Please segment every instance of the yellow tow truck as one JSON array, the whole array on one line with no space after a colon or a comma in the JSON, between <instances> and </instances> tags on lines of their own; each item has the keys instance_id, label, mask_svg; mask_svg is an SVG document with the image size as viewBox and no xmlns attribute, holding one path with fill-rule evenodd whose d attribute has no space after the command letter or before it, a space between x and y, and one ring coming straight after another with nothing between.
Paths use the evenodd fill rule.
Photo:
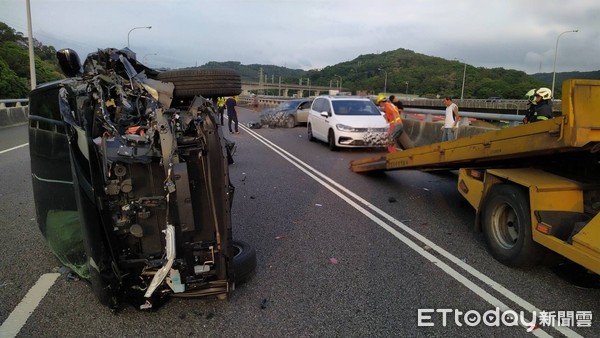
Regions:
<instances>
[{"instance_id":1,"label":"yellow tow truck","mask_svg":"<svg viewBox=\"0 0 600 338\"><path fill-rule=\"evenodd\" d=\"M483 233L489 250L495 258L506 265L518 267L532 266L540 261L549 249L586 268L596 274L600 274L600 80L568 80L563 83L562 115L552 119L484 133L446 142L436 143L375 157L352 161L351 168L353 172L383 171L409 169L429 170L434 169L459 169L458 180L458 190L476 210L475 228Z\"/></svg>"}]
</instances>

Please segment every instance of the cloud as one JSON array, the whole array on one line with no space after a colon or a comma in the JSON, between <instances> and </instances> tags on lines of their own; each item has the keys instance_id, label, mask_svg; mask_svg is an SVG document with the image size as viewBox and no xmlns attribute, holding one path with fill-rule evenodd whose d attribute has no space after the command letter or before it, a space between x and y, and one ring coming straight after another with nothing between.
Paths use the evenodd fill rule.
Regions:
<instances>
[{"instance_id":1,"label":"cloud","mask_svg":"<svg viewBox=\"0 0 600 338\"><path fill-rule=\"evenodd\" d=\"M244 64L261 63L308 69L319 68L354 59L359 55L405 48L419 53L450 59L458 58L474 66L511 68L529 72L552 71L557 36L565 30L580 29L577 34L566 34L561 37L558 52L557 71L587 71L600 69L600 2L592 0L543 1L539 0L519 1L515 0L493 1L457 0L450 3L440 0L415 0L411 1L383 0L364 1L352 0L337 2L326 0L222 0L218 1L166 0L125 1L109 0L55 0L32 2L33 33L37 39L56 48L71 47L83 55L104 47L126 47L128 31L133 27L152 25L152 30L135 30L130 35L130 45L139 55L158 54L149 58L156 67L184 67L214 61L238 61ZM1 0L0 5L0 20L26 34L25 2L21 0Z\"/></svg>"}]
</instances>

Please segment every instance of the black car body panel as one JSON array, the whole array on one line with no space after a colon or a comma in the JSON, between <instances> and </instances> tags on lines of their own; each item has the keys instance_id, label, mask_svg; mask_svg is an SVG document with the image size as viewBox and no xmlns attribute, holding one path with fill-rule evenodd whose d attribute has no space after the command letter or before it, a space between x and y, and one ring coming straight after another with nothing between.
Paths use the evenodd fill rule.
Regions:
<instances>
[{"instance_id":1,"label":"black car body panel","mask_svg":"<svg viewBox=\"0 0 600 338\"><path fill-rule=\"evenodd\" d=\"M228 167L228 149L221 130L214 121L215 108L209 99L197 96L186 110L171 108L173 84L154 80L157 73L136 62L127 51L105 49L89 55L84 63L82 73L78 74L73 62L64 62L72 69L67 73L78 76L38 87L30 94L30 123L29 127L32 176L37 218L40 229L59 258L82 277L90 280L95 294L102 303L116 308L124 299L143 309L156 307L170 296L199 296L216 295L227 298L234 287L233 261L234 257L230 212L234 189L229 180ZM255 253L246 246L245 253L255 266Z\"/></svg>"}]
</instances>

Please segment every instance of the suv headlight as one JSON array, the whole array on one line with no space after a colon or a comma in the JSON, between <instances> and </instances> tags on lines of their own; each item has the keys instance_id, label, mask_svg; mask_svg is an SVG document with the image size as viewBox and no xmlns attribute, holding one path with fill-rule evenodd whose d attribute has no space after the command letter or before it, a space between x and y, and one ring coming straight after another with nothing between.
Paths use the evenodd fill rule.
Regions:
<instances>
[{"instance_id":1,"label":"suv headlight","mask_svg":"<svg viewBox=\"0 0 600 338\"><path fill-rule=\"evenodd\" d=\"M353 127L342 124L336 124L336 128L341 131L350 132L357 132L360 130L357 128Z\"/></svg>"}]
</instances>

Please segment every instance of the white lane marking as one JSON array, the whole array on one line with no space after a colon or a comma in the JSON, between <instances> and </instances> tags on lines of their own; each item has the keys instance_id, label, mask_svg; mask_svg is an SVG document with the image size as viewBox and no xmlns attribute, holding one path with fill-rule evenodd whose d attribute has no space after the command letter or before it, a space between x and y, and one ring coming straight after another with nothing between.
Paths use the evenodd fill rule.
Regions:
<instances>
[{"instance_id":1,"label":"white lane marking","mask_svg":"<svg viewBox=\"0 0 600 338\"><path fill-rule=\"evenodd\" d=\"M476 269L453 255L396 219L360 197L325 175L321 173L296 157L262 136L242 125L242 128L255 138L311 177L371 219L410 247L414 249L409 243L414 244L418 249L424 250L414 242L387 225L374 215L360 207L356 203L340 193L327 183L315 176L318 175L340 190L352 197L370 209L371 209L412 236L460 267L514 303L531 313L534 311L538 314L542 311ZM505 311L509 309L502 302L474 284L477 289L483 291L483 295L455 277L452 273L458 274L461 278L465 278L455 270L440 261L446 267L453 272L450 273L436 262L434 263L471 290L494 306L498 306L501 310ZM568 337L583 337L568 327L559 326L551 326ZM531 333L538 335L538 331L542 331L544 335L550 336L539 328ZM305 169L295 162L300 163L308 169ZM431 261L430 259L415 249L420 254ZM495 303L489 302L488 297L494 301ZM469 280L465 280L471 284L473 283ZM404 239L397 237L401 235ZM308 171L311 170L314 174ZM391 228L394 232L390 231ZM429 254L426 250L425 253ZM500 304L500 306L494 304Z\"/></svg>"},{"instance_id":2,"label":"white lane marking","mask_svg":"<svg viewBox=\"0 0 600 338\"><path fill-rule=\"evenodd\" d=\"M58 273L48 273L41 276L38 280L4 322L0 328L0 337L15 337L20 331L30 316L34 311L56 280L61 275Z\"/></svg>"},{"instance_id":3,"label":"white lane marking","mask_svg":"<svg viewBox=\"0 0 600 338\"><path fill-rule=\"evenodd\" d=\"M26 144L22 144L8 149L2 150L0 151L0 155L1 154L24 147L29 145L29 143L24 143Z\"/></svg>"}]
</instances>

